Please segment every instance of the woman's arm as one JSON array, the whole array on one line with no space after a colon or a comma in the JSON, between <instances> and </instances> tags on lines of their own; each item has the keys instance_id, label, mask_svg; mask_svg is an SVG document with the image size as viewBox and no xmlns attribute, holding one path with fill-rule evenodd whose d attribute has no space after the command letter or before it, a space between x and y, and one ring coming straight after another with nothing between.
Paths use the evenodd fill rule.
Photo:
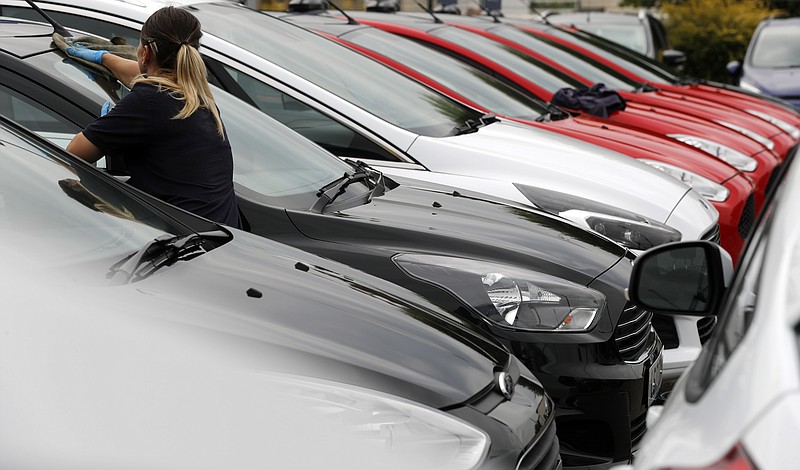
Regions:
<instances>
[{"instance_id":1,"label":"woman's arm","mask_svg":"<svg viewBox=\"0 0 800 470\"><path fill-rule=\"evenodd\" d=\"M82 159L90 163L94 163L103 156L103 152L85 137L82 132L78 132L68 145L66 149L68 151Z\"/></svg>"},{"instance_id":2,"label":"woman's arm","mask_svg":"<svg viewBox=\"0 0 800 470\"><path fill-rule=\"evenodd\" d=\"M130 88L133 80L136 76L140 74L139 66L136 61L124 58L110 53L107 53L102 55L101 63L109 69L121 83Z\"/></svg>"}]
</instances>

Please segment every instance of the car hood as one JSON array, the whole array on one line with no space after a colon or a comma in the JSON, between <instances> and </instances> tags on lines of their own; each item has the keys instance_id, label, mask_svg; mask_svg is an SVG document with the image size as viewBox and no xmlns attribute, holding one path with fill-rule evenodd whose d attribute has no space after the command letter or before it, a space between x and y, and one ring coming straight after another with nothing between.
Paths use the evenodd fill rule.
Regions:
<instances>
[{"instance_id":1,"label":"car hood","mask_svg":"<svg viewBox=\"0 0 800 470\"><path fill-rule=\"evenodd\" d=\"M135 283L108 287L101 285L97 289L132 289L157 307L143 309L142 316L156 317L186 331L199 330L211 341L241 344L243 367L260 368L259 364L281 358L279 371L345 382L397 395L438 408L461 404L492 385L496 369L506 367L510 354L496 342L451 319L447 314L411 292L357 270L245 232L236 231L234 239L198 257L163 268ZM79 284L88 276L104 279L108 261L87 267L70 267L68 274Z\"/></svg>"},{"instance_id":2,"label":"car hood","mask_svg":"<svg viewBox=\"0 0 800 470\"><path fill-rule=\"evenodd\" d=\"M480 176L487 179L502 180L563 192L617 207L649 217L660 222L666 222L680 200L690 189L672 177L624 155L575 139L519 124L499 122L480 128L479 132L444 138L419 137L408 151L431 171L464 175Z\"/></svg>"},{"instance_id":3,"label":"car hood","mask_svg":"<svg viewBox=\"0 0 800 470\"><path fill-rule=\"evenodd\" d=\"M493 199L485 195L412 179L393 177L400 185L366 204L340 211L335 217L325 217L328 221L295 213L289 215L300 231L312 238L341 243L356 243L360 246L370 245L387 251L387 257L402 252L432 252L465 258L476 258L525 267L555 275L585 285L617 262L626 253L626 249L609 240L561 218L519 204Z\"/></svg>"},{"instance_id":4,"label":"car hood","mask_svg":"<svg viewBox=\"0 0 800 470\"><path fill-rule=\"evenodd\" d=\"M635 158L650 159L670 164L693 171L720 184L737 175L739 171L731 166L676 140L670 139L658 134L632 129L627 126L617 124L604 119L598 119L586 114L572 119L566 119L553 122L552 126L564 132L571 132L586 140Z\"/></svg>"},{"instance_id":5,"label":"car hood","mask_svg":"<svg viewBox=\"0 0 800 470\"><path fill-rule=\"evenodd\" d=\"M755 83L761 89L771 95L779 97L792 97L800 95L800 67L768 69L748 67L744 79Z\"/></svg>"}]
</instances>

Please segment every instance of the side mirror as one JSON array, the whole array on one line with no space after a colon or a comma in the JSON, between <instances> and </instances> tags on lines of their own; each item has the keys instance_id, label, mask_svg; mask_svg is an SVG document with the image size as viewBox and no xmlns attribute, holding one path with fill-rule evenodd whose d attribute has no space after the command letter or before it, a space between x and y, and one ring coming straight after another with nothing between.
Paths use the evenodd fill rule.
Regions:
<instances>
[{"instance_id":1,"label":"side mirror","mask_svg":"<svg viewBox=\"0 0 800 470\"><path fill-rule=\"evenodd\" d=\"M628 290L628 297L639 306L658 313L705 316L716 314L718 306L732 277L733 265L729 254L717 244L704 241L690 241L661 245L645 252L634 263Z\"/></svg>"},{"instance_id":2,"label":"side mirror","mask_svg":"<svg viewBox=\"0 0 800 470\"><path fill-rule=\"evenodd\" d=\"M741 75L742 69L742 65L740 61L731 61L726 64L726 70L731 76L738 77Z\"/></svg>"},{"instance_id":3,"label":"side mirror","mask_svg":"<svg viewBox=\"0 0 800 470\"><path fill-rule=\"evenodd\" d=\"M663 50L663 63L668 66L673 67L678 67L683 65L687 62L687 58L686 54L682 51L677 50L673 49Z\"/></svg>"}]
</instances>

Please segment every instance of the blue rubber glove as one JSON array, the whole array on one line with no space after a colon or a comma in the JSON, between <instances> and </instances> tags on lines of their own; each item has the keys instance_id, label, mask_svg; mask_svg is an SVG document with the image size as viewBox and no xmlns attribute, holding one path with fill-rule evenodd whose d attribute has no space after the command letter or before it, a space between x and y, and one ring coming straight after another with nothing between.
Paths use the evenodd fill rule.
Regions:
<instances>
[{"instance_id":1,"label":"blue rubber glove","mask_svg":"<svg viewBox=\"0 0 800 470\"><path fill-rule=\"evenodd\" d=\"M109 52L105 50L95 50L89 49L80 44L72 45L72 41L68 41L69 46L65 50L68 55L88 61L97 64L101 64L103 55Z\"/></svg>"},{"instance_id":2,"label":"blue rubber glove","mask_svg":"<svg viewBox=\"0 0 800 470\"><path fill-rule=\"evenodd\" d=\"M101 109L100 117L101 115L101 117L106 115L114 106L114 104L109 101L105 101Z\"/></svg>"}]
</instances>

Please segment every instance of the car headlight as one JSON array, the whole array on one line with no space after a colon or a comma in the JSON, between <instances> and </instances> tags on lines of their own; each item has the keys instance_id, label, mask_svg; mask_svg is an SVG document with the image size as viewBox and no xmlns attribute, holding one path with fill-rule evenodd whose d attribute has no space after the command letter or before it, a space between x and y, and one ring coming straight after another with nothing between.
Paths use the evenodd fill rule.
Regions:
<instances>
[{"instance_id":1,"label":"car headlight","mask_svg":"<svg viewBox=\"0 0 800 470\"><path fill-rule=\"evenodd\" d=\"M708 200L715 202L723 202L727 200L730 194L729 190L723 186L709 179L692 172L676 166L662 162L644 159L639 160L674 177L695 190Z\"/></svg>"},{"instance_id":2,"label":"car headlight","mask_svg":"<svg viewBox=\"0 0 800 470\"><path fill-rule=\"evenodd\" d=\"M784 132L790 135L794 140L800 139L800 129L793 125L789 123L771 115L757 110L746 110L746 112L750 114L758 117L774 125L780 129Z\"/></svg>"},{"instance_id":3,"label":"car headlight","mask_svg":"<svg viewBox=\"0 0 800 470\"><path fill-rule=\"evenodd\" d=\"M682 236L680 232L660 222L629 211L568 194L515 183L515 187L535 206L550 213L567 219L583 227L590 229L607 237L619 244L633 250L645 250L652 247L671 242L680 240Z\"/></svg>"},{"instance_id":4,"label":"car headlight","mask_svg":"<svg viewBox=\"0 0 800 470\"><path fill-rule=\"evenodd\" d=\"M342 383L292 376L286 376L275 379L288 404L297 404L303 412L319 420L319 425L329 426L335 432L343 433L340 437L355 439L354 444L374 452L380 457L399 464L399 468L411 468L461 470L471 470L476 468L484 461L491 441L486 433L470 424L442 411L399 397Z\"/></svg>"},{"instance_id":5,"label":"car headlight","mask_svg":"<svg viewBox=\"0 0 800 470\"><path fill-rule=\"evenodd\" d=\"M756 141L763 146L769 150L773 150L775 146L774 142L770 139L756 132L738 125L723 121L715 121L719 124L742 134Z\"/></svg>"},{"instance_id":6,"label":"car headlight","mask_svg":"<svg viewBox=\"0 0 800 470\"><path fill-rule=\"evenodd\" d=\"M699 149L721 160L742 171L749 172L753 172L758 166L758 162L753 158L748 156L743 153L726 146L707 139L695 136L680 134L670 134L669 137Z\"/></svg>"},{"instance_id":7,"label":"car headlight","mask_svg":"<svg viewBox=\"0 0 800 470\"><path fill-rule=\"evenodd\" d=\"M564 333L590 331L606 305L605 295L587 287L556 277L516 267L484 261L435 255L413 254L399 254L392 259L399 267L410 276L444 288L480 313L482 317L498 326L521 331Z\"/></svg>"},{"instance_id":8,"label":"car headlight","mask_svg":"<svg viewBox=\"0 0 800 470\"><path fill-rule=\"evenodd\" d=\"M738 86L748 91L760 94L764 94L764 92L757 86L756 85L745 80L740 80L739 84Z\"/></svg>"}]
</instances>

